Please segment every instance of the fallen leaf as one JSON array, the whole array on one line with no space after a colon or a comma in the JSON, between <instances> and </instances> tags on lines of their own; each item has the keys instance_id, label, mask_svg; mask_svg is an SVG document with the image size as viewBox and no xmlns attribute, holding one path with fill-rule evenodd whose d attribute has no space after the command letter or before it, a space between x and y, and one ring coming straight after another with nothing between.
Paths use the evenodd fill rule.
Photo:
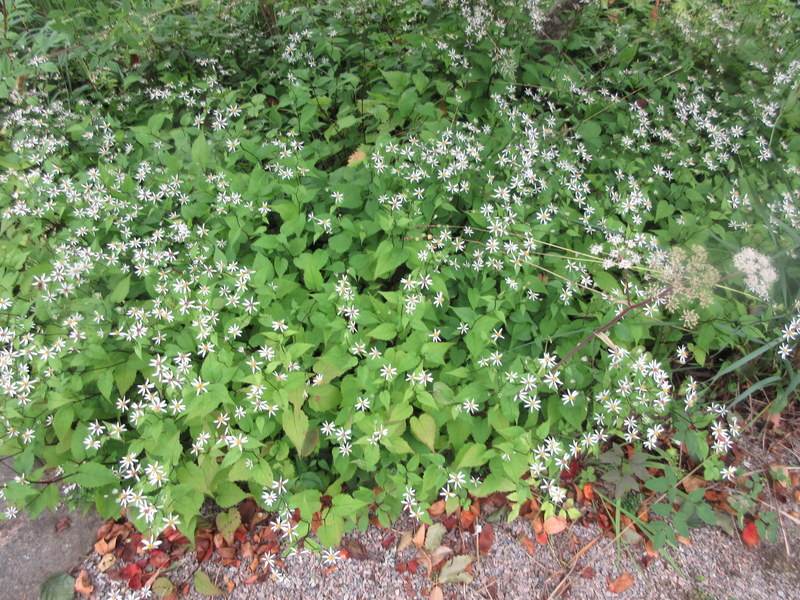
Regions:
<instances>
[{"instance_id":1,"label":"fallen leaf","mask_svg":"<svg viewBox=\"0 0 800 600\"><path fill-rule=\"evenodd\" d=\"M478 546L480 554L487 555L492 546L494 539L494 531L493 526L489 523L485 523L482 527L478 537Z\"/></svg>"},{"instance_id":2,"label":"fallen leaf","mask_svg":"<svg viewBox=\"0 0 800 600\"><path fill-rule=\"evenodd\" d=\"M751 547L757 545L760 540L755 521L750 521L744 528L742 532L742 539L745 544Z\"/></svg>"},{"instance_id":3,"label":"fallen leaf","mask_svg":"<svg viewBox=\"0 0 800 600\"><path fill-rule=\"evenodd\" d=\"M409 531L404 531L401 536L401 538L397 548L398 553L403 551L411 545L413 541L413 534Z\"/></svg>"},{"instance_id":4,"label":"fallen leaf","mask_svg":"<svg viewBox=\"0 0 800 600\"><path fill-rule=\"evenodd\" d=\"M692 545L691 539L680 535L676 534L676 540L681 543L685 545Z\"/></svg>"},{"instance_id":5,"label":"fallen leaf","mask_svg":"<svg viewBox=\"0 0 800 600\"><path fill-rule=\"evenodd\" d=\"M446 507L445 502L442 498L431 505L428 510L430 516L434 518L440 516L445 513Z\"/></svg>"},{"instance_id":6,"label":"fallen leaf","mask_svg":"<svg viewBox=\"0 0 800 600\"><path fill-rule=\"evenodd\" d=\"M440 523L435 523L428 528L425 539L424 546L427 551L432 552L441 545L441 542L446 532L445 526Z\"/></svg>"},{"instance_id":7,"label":"fallen leaf","mask_svg":"<svg viewBox=\"0 0 800 600\"><path fill-rule=\"evenodd\" d=\"M168 596L174 592L175 592L175 587L171 580L166 577L162 576L154 580L151 586L151 590L157 595L162 598Z\"/></svg>"},{"instance_id":8,"label":"fallen leaf","mask_svg":"<svg viewBox=\"0 0 800 600\"><path fill-rule=\"evenodd\" d=\"M523 545L530 556L535 555L535 543L533 539L526 537L528 536L523 536L520 541Z\"/></svg>"},{"instance_id":9,"label":"fallen leaf","mask_svg":"<svg viewBox=\"0 0 800 600\"><path fill-rule=\"evenodd\" d=\"M49 578L41 585L39 596L40 600L71 600L73 596L74 586L74 579L66 573L57 573Z\"/></svg>"},{"instance_id":10,"label":"fallen leaf","mask_svg":"<svg viewBox=\"0 0 800 600\"><path fill-rule=\"evenodd\" d=\"M683 480L683 486L686 493L690 493L695 490L706 486L706 480L701 477L691 475L687 475Z\"/></svg>"},{"instance_id":11,"label":"fallen leaf","mask_svg":"<svg viewBox=\"0 0 800 600\"><path fill-rule=\"evenodd\" d=\"M544 521L543 527L543 531L549 535L553 535L562 532L567 526L567 522L565 517L558 515L554 515Z\"/></svg>"},{"instance_id":12,"label":"fallen leaf","mask_svg":"<svg viewBox=\"0 0 800 600\"><path fill-rule=\"evenodd\" d=\"M342 546L348 553L350 557L356 560L367 560L370 558L365 546L356 540L348 539L343 541Z\"/></svg>"},{"instance_id":13,"label":"fallen leaf","mask_svg":"<svg viewBox=\"0 0 800 600\"><path fill-rule=\"evenodd\" d=\"M428 600L443 600L444 598L443 593L441 587L437 585L431 591Z\"/></svg>"},{"instance_id":14,"label":"fallen leaf","mask_svg":"<svg viewBox=\"0 0 800 600\"><path fill-rule=\"evenodd\" d=\"M199 594L208 596L221 595L225 594L222 590L212 583L208 575L201 571L196 571L194 578L194 585L195 589Z\"/></svg>"},{"instance_id":15,"label":"fallen leaf","mask_svg":"<svg viewBox=\"0 0 800 600\"><path fill-rule=\"evenodd\" d=\"M659 554L654 548L653 543L651 539L645 539L645 551L648 556L653 558L657 558Z\"/></svg>"},{"instance_id":16,"label":"fallen leaf","mask_svg":"<svg viewBox=\"0 0 800 600\"><path fill-rule=\"evenodd\" d=\"M539 533L535 534L535 540L541 545L545 545L547 542L548 538L548 534L544 532Z\"/></svg>"},{"instance_id":17,"label":"fallen leaf","mask_svg":"<svg viewBox=\"0 0 800 600\"><path fill-rule=\"evenodd\" d=\"M430 554L428 558L431 564L431 569L436 567L448 557L453 551L451 548L445 545L442 545L437 548Z\"/></svg>"},{"instance_id":18,"label":"fallen leaf","mask_svg":"<svg viewBox=\"0 0 800 600\"><path fill-rule=\"evenodd\" d=\"M462 530L470 530L474 524L476 515L471 511L467 511L461 510L459 516L459 520Z\"/></svg>"},{"instance_id":19,"label":"fallen leaf","mask_svg":"<svg viewBox=\"0 0 800 600\"><path fill-rule=\"evenodd\" d=\"M470 583L473 578L471 574L465 571L472 562L474 557L467 555L459 555L450 560L442 569L439 576L439 583Z\"/></svg>"},{"instance_id":20,"label":"fallen leaf","mask_svg":"<svg viewBox=\"0 0 800 600\"><path fill-rule=\"evenodd\" d=\"M93 593L94 587L91 583L89 577L87 570L81 570L75 580L74 588L75 592L79 593L84 596L89 597Z\"/></svg>"},{"instance_id":21,"label":"fallen leaf","mask_svg":"<svg viewBox=\"0 0 800 600\"><path fill-rule=\"evenodd\" d=\"M71 526L72 522L70 518L66 516L63 516L56 521L55 526L55 533L59 533L64 530L69 528Z\"/></svg>"},{"instance_id":22,"label":"fallen leaf","mask_svg":"<svg viewBox=\"0 0 800 600\"><path fill-rule=\"evenodd\" d=\"M425 537L427 526L423 522L413 537L413 541L417 548L422 548L424 544Z\"/></svg>"},{"instance_id":23,"label":"fallen leaf","mask_svg":"<svg viewBox=\"0 0 800 600\"><path fill-rule=\"evenodd\" d=\"M590 566L585 566L581 571L580 575L584 578L593 578L597 575L596 574L595 570Z\"/></svg>"},{"instance_id":24,"label":"fallen leaf","mask_svg":"<svg viewBox=\"0 0 800 600\"><path fill-rule=\"evenodd\" d=\"M612 582L607 576L608 590L609 592L617 594L625 591L633 585L634 581L630 574L626 572L621 575L615 580Z\"/></svg>"},{"instance_id":25,"label":"fallen leaf","mask_svg":"<svg viewBox=\"0 0 800 600\"><path fill-rule=\"evenodd\" d=\"M116 562L117 558L112 552L107 554L103 555L98 565L98 569L102 572L106 571Z\"/></svg>"}]
</instances>

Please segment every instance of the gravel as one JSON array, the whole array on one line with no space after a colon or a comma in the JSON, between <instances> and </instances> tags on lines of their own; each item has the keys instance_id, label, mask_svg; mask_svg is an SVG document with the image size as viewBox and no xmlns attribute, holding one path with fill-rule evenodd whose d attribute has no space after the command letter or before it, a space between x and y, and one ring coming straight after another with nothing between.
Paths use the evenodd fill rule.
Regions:
<instances>
[{"instance_id":1,"label":"gravel","mask_svg":"<svg viewBox=\"0 0 800 600\"><path fill-rule=\"evenodd\" d=\"M680 544L669 552L679 571L662 558L652 559L646 567L647 555L642 543L625 545L603 535L598 528L575 525L549 539L547 545L536 544L532 556L520 541L521 536L534 537L528 521L520 520L495 525L495 541L489 553L474 564L472 584L443 584L444 598L502 600L564 598L594 599L614 597L647 600L754 600L795 599L800 597L800 561L797 554L800 532L785 530L776 542L763 541L754 548L746 547L738 537L731 537L718 529L692 529L691 544ZM316 555L300 554L287 560L285 580L247 584L242 582L251 575L248 560L238 569L211 560L200 566L221 589L233 584L230 600L331 600L428 599L434 582L426 576L421 565L416 574L397 572L396 565L414 558L416 550L413 545L399 553L397 547L403 531L412 531L413 522L401 520L391 529L370 528L347 536L348 545L365 549L366 560L350 559L341 561L331 570ZM89 572L98 600L112 598L112 590L125 590L124 583L113 581L98 570L99 556L88 556L81 567ZM191 580L199 565L190 552L166 575L177 584ZM474 535L453 531L446 535L442 543L454 546L474 547ZM634 584L622 593L612 594L607 586L625 572L631 575ZM571 558L592 541L593 545L574 562ZM205 599L191 588L186 600ZM394 534L396 540L384 549L382 542ZM781 507L785 511L798 509L790 505Z\"/></svg>"}]
</instances>

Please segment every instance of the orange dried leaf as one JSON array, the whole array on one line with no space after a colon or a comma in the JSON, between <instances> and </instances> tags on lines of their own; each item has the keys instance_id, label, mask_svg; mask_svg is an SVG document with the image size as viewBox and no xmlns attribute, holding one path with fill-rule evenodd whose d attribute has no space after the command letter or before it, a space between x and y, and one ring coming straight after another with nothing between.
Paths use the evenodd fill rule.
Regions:
<instances>
[{"instance_id":1,"label":"orange dried leaf","mask_svg":"<svg viewBox=\"0 0 800 600\"><path fill-rule=\"evenodd\" d=\"M436 585L431 591L429 596L429 600L444 600L443 592L440 586Z\"/></svg>"},{"instance_id":2,"label":"orange dried leaf","mask_svg":"<svg viewBox=\"0 0 800 600\"><path fill-rule=\"evenodd\" d=\"M554 515L543 522L543 531L550 536L561 532L565 530L567 526L567 522L565 517L558 515Z\"/></svg>"},{"instance_id":3,"label":"orange dried leaf","mask_svg":"<svg viewBox=\"0 0 800 600\"><path fill-rule=\"evenodd\" d=\"M542 545L546 544L548 539L548 534L544 532L543 532L535 534L535 538L538 543Z\"/></svg>"},{"instance_id":4,"label":"orange dried leaf","mask_svg":"<svg viewBox=\"0 0 800 600\"><path fill-rule=\"evenodd\" d=\"M528 536L524 536L520 539L522 543L529 555L535 555L535 543L533 539L526 537Z\"/></svg>"},{"instance_id":5,"label":"orange dried leaf","mask_svg":"<svg viewBox=\"0 0 800 600\"><path fill-rule=\"evenodd\" d=\"M427 527L426 524L422 524L417 531L413 537L413 541L417 548L422 548L424 544L425 536Z\"/></svg>"},{"instance_id":6,"label":"orange dried leaf","mask_svg":"<svg viewBox=\"0 0 800 600\"><path fill-rule=\"evenodd\" d=\"M621 575L615 580L613 582L607 577L608 589L611 593L619 594L623 592L630 588L633 585L634 581L630 574L626 572Z\"/></svg>"},{"instance_id":7,"label":"orange dried leaf","mask_svg":"<svg viewBox=\"0 0 800 600\"><path fill-rule=\"evenodd\" d=\"M587 501L590 501L594 499L594 483L585 483L583 487L583 493Z\"/></svg>"},{"instance_id":8,"label":"orange dried leaf","mask_svg":"<svg viewBox=\"0 0 800 600\"><path fill-rule=\"evenodd\" d=\"M685 545L692 545L691 539L680 535L676 534L676 537L677 541Z\"/></svg>"},{"instance_id":9,"label":"orange dried leaf","mask_svg":"<svg viewBox=\"0 0 800 600\"><path fill-rule=\"evenodd\" d=\"M750 521L744 528L742 534L742 539L745 544L751 547L757 545L760 540L755 521Z\"/></svg>"},{"instance_id":10,"label":"orange dried leaf","mask_svg":"<svg viewBox=\"0 0 800 600\"><path fill-rule=\"evenodd\" d=\"M440 516L445 513L445 502L442 498L432 504L428 509L429 515L433 518Z\"/></svg>"},{"instance_id":11,"label":"orange dried leaf","mask_svg":"<svg viewBox=\"0 0 800 600\"><path fill-rule=\"evenodd\" d=\"M84 596L89 597L92 595L94 588L89 579L88 571L82 569L75 581L74 590Z\"/></svg>"}]
</instances>

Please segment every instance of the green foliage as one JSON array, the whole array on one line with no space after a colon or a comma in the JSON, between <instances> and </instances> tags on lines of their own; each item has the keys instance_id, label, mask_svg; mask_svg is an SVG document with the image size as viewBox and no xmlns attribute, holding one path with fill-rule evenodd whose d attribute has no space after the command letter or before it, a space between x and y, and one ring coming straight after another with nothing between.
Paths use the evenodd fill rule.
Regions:
<instances>
[{"instance_id":1,"label":"green foliage","mask_svg":"<svg viewBox=\"0 0 800 600\"><path fill-rule=\"evenodd\" d=\"M505 492L518 504L540 493L550 515L567 499L560 476L577 457L599 458L620 501L640 485L663 486L648 475L649 451L683 445L708 478L733 478L727 453L743 425L730 406L704 399L720 380L698 381L705 368L725 376L753 364L751 393L777 387L781 406L799 385L792 359L798 331L799 236L795 44L781 44L797 17L781 2L783 26L756 27L737 9L712 8L715 19L698 21L682 6L654 20L639 2L620 7L587 6L566 39L543 42L535 35L542 16L497 2L495 17L454 2L356 2L275 3L275 18L252 3L63 2L45 6L10 3L0 73L3 103L0 294L3 453L12 455L19 478L5 489L10 513L55 505L60 481L66 493L91 499L106 517L125 512L152 540L168 522L191 534L206 496L225 509L255 495L291 542L313 531L322 547L335 547L345 532L376 519L388 526L404 509L427 523L427 507L441 497L449 512L476 496ZM676 529L711 518L689 493L675 516ZM465 581L468 557L455 557L441 570L440 582ZM738 269L732 256L752 246L771 259ZM238 525L235 509L218 517L220 531L229 538ZM218 593L200 572L194 586L205 595ZM720 273L704 290L693 287L699 274ZM745 18L746 40L727 33ZM697 32L694 22L715 23Z\"/></svg>"}]
</instances>

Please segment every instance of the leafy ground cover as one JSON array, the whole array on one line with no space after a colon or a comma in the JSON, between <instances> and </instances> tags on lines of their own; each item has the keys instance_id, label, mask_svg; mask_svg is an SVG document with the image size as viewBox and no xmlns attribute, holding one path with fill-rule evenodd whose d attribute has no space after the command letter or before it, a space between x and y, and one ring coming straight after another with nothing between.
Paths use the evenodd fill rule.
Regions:
<instances>
[{"instance_id":1,"label":"leafy ground cover","mask_svg":"<svg viewBox=\"0 0 800 600\"><path fill-rule=\"evenodd\" d=\"M64 499L90 499L105 517L125 515L140 533L136 547L148 551L177 538L193 539L205 498L226 509L252 497L269 512L277 537L337 556L343 532L375 521L388 526L404 511L432 527L432 515L466 514L477 499L502 498L511 519L534 508L545 524L575 517L592 483L651 539L655 550L686 535L691 524L721 519L703 490L677 487L689 472L724 484L741 526L769 534L770 517L755 518L759 481L737 478L736 439L747 425L741 402L765 392L775 414L796 398L799 381L796 341L800 331L798 165L800 115L795 7L790 2L716 4L592 2L566 9L575 21L552 40L550 3L389 2L241 3L108 2L99 4L65 0L59 4L8 2L4 14L2 72L2 257L0 280L3 452L18 476L4 491L8 518L25 509L34 515ZM635 513L646 490L662 494L649 508L670 521L643 522Z\"/></svg>"}]
</instances>

